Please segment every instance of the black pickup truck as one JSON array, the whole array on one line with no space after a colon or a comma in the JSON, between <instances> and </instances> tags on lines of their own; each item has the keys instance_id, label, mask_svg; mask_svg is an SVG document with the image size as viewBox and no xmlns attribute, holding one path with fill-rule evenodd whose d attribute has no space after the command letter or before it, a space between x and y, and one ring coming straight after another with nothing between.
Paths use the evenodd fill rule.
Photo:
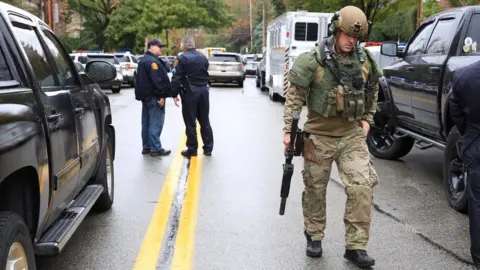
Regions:
<instances>
[{"instance_id":1,"label":"black pickup truck","mask_svg":"<svg viewBox=\"0 0 480 270\"><path fill-rule=\"evenodd\" d=\"M388 66L384 68L384 77L380 78L379 109L375 117L375 124L366 140L370 151L376 157L386 159L398 159L408 154L414 145L421 149L435 147L444 150L444 182L446 194L450 205L459 212L467 212L466 174L460 155L460 141L461 137L457 129L453 124L450 116L449 101L453 76L456 70L480 60L480 51L478 47L480 40L480 6L469 6L465 7L450 9L434 15L424 21L411 38L404 52L398 51L397 44L386 42L382 44L381 51L383 55L399 57Z\"/></svg>"},{"instance_id":2,"label":"black pickup truck","mask_svg":"<svg viewBox=\"0 0 480 270\"><path fill-rule=\"evenodd\" d=\"M114 197L113 161L115 154L115 130L112 124L112 115L109 101L96 82L108 81L116 77L115 66L103 61L91 61L86 66L86 72L79 72L61 42L42 20L25 11L0 2L0 269L36 269L35 255L53 255L60 252L90 210L105 211L111 208Z\"/></svg>"}]
</instances>

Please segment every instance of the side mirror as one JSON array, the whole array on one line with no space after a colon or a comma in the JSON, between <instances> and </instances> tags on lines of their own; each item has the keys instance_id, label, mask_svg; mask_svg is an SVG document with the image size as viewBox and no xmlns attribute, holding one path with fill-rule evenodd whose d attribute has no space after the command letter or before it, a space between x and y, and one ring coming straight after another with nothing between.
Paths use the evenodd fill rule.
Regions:
<instances>
[{"instance_id":1,"label":"side mirror","mask_svg":"<svg viewBox=\"0 0 480 270\"><path fill-rule=\"evenodd\" d=\"M392 43L384 42L386 43L382 43L381 48L381 54L387 56L396 57L398 54L398 46L396 43Z\"/></svg>"},{"instance_id":2,"label":"side mirror","mask_svg":"<svg viewBox=\"0 0 480 270\"><path fill-rule=\"evenodd\" d=\"M105 61L95 60L96 61L91 61L87 63L85 69L86 73L94 82L99 83L106 82L115 79L117 75L117 72L115 66Z\"/></svg>"}]
</instances>

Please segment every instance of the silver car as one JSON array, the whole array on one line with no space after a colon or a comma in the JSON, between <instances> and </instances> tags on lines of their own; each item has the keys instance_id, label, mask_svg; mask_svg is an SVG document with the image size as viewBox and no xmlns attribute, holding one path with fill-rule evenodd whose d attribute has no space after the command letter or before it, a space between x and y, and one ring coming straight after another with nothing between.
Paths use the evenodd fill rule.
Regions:
<instances>
[{"instance_id":1,"label":"silver car","mask_svg":"<svg viewBox=\"0 0 480 270\"><path fill-rule=\"evenodd\" d=\"M236 83L242 88L245 80L245 63L241 55L236 53L213 52L209 59L209 84L218 83Z\"/></svg>"}]
</instances>

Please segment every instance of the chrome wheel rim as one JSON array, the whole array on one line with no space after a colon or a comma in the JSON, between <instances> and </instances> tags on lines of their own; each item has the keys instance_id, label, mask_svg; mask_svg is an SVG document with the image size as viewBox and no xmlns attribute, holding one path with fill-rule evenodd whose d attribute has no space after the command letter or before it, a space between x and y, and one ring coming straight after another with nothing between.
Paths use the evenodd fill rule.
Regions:
<instances>
[{"instance_id":1,"label":"chrome wheel rim","mask_svg":"<svg viewBox=\"0 0 480 270\"><path fill-rule=\"evenodd\" d=\"M28 262L25 250L23 246L23 245L18 242L14 242L10 247L5 270L28 270Z\"/></svg>"},{"instance_id":2,"label":"chrome wheel rim","mask_svg":"<svg viewBox=\"0 0 480 270\"><path fill-rule=\"evenodd\" d=\"M106 164L107 182L107 190L110 198L112 198L112 188L113 182L112 171L112 167L110 153L109 149L107 147L106 156Z\"/></svg>"}]
</instances>

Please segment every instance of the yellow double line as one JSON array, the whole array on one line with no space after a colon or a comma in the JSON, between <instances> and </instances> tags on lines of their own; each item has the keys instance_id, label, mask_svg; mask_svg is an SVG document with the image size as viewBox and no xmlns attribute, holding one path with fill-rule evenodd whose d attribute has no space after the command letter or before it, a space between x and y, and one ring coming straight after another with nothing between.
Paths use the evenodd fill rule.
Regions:
<instances>
[{"instance_id":1,"label":"yellow double line","mask_svg":"<svg viewBox=\"0 0 480 270\"><path fill-rule=\"evenodd\" d=\"M171 208L176 190L177 183L179 179L184 158L181 154L181 150L184 146L186 141L186 135L183 133L168 173L161 193L145 236L135 264L133 270L144 270L155 269L160 255L160 251L165 233ZM192 269L193 250L198 204L201 177L202 159L202 155L195 157L191 156L186 189L186 194L183 202L172 262L172 269ZM202 143L199 135L199 146L203 144Z\"/></svg>"}]
</instances>

